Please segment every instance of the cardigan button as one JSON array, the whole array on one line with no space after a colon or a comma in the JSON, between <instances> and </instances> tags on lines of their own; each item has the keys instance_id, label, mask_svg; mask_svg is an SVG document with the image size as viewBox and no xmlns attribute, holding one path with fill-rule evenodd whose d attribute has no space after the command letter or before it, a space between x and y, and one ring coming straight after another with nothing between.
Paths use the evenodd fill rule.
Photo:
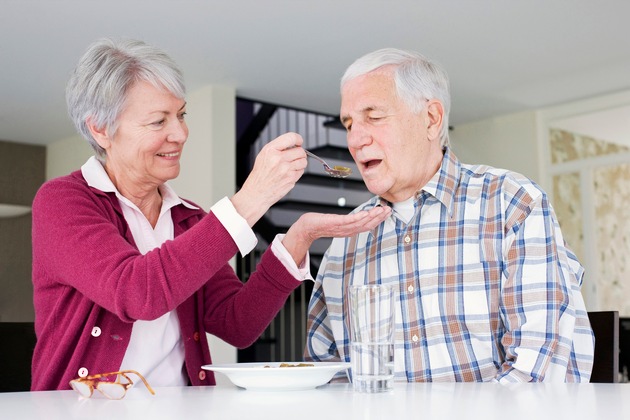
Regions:
<instances>
[{"instance_id":1,"label":"cardigan button","mask_svg":"<svg viewBox=\"0 0 630 420\"><path fill-rule=\"evenodd\" d=\"M198 342L200 340L200 336L199 332L195 331L193 335L193 337L194 341Z\"/></svg>"},{"instance_id":2,"label":"cardigan button","mask_svg":"<svg viewBox=\"0 0 630 420\"><path fill-rule=\"evenodd\" d=\"M200 371L198 376L201 381L204 381L206 378L206 372L203 370Z\"/></svg>"},{"instance_id":3,"label":"cardigan button","mask_svg":"<svg viewBox=\"0 0 630 420\"><path fill-rule=\"evenodd\" d=\"M98 326L94 326L96 327L93 327L91 334L94 337L99 337L101 334L101 330Z\"/></svg>"},{"instance_id":4,"label":"cardigan button","mask_svg":"<svg viewBox=\"0 0 630 420\"><path fill-rule=\"evenodd\" d=\"M83 367L81 367L78 371L78 375L79 377L84 378L88 376L88 372L87 368Z\"/></svg>"}]
</instances>

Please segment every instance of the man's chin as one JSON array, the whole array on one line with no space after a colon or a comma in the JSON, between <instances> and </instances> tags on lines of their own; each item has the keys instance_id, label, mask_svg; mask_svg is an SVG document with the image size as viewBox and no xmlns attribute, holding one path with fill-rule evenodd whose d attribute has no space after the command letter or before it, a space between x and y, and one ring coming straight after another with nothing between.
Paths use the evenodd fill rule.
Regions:
<instances>
[{"instance_id":1,"label":"man's chin","mask_svg":"<svg viewBox=\"0 0 630 420\"><path fill-rule=\"evenodd\" d=\"M364 182L367 188L372 194L380 196L388 191L385 189L375 181L374 182L366 181L368 182Z\"/></svg>"}]
</instances>

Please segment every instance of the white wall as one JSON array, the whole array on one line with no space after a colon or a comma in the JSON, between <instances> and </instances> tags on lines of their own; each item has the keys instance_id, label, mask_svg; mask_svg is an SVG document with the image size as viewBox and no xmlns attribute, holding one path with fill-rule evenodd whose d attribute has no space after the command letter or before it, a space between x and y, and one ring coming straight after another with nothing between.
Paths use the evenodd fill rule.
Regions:
<instances>
[{"instance_id":1,"label":"white wall","mask_svg":"<svg viewBox=\"0 0 630 420\"><path fill-rule=\"evenodd\" d=\"M471 123L456 126L450 134L452 149L462 162L472 164L486 164L494 167L508 169L522 174L538 182L542 179L539 158L538 136L535 111L506 115Z\"/></svg>"},{"instance_id":2,"label":"white wall","mask_svg":"<svg viewBox=\"0 0 630 420\"><path fill-rule=\"evenodd\" d=\"M234 195L235 190L236 154L235 135L235 90L229 87L215 86L207 86L189 94L187 98L187 120L190 132L189 138L185 146L182 158L182 169L178 178L170 182L179 195L193 201L206 210L222 197ZM51 143L47 148L47 179L67 174L78 169L93 153L88 143L78 136ZM237 359L236 349L215 337L208 336L214 363L235 363ZM222 375L216 375L217 382L221 384L230 382Z\"/></svg>"},{"instance_id":3,"label":"white wall","mask_svg":"<svg viewBox=\"0 0 630 420\"><path fill-rule=\"evenodd\" d=\"M46 155L46 179L50 179L68 174L80 168L93 153L93 151L88 142L78 135L51 143L47 146Z\"/></svg>"}]
</instances>

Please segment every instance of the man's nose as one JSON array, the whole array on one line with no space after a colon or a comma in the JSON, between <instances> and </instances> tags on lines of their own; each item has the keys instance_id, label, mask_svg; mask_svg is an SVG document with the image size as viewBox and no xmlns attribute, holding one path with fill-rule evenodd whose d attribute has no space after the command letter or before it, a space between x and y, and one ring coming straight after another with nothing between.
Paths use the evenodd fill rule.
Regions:
<instances>
[{"instance_id":1,"label":"man's nose","mask_svg":"<svg viewBox=\"0 0 630 420\"><path fill-rule=\"evenodd\" d=\"M348 147L351 148L358 149L370 143L371 139L370 133L365 128L362 124L355 123L347 133L347 139Z\"/></svg>"}]
</instances>

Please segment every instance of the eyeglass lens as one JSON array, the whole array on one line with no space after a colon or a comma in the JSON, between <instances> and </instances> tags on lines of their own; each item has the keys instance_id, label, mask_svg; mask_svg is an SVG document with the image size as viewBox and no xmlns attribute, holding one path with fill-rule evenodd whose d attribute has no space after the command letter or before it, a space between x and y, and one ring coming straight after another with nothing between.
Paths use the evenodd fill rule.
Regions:
<instances>
[{"instance_id":1,"label":"eyeglass lens","mask_svg":"<svg viewBox=\"0 0 630 420\"><path fill-rule=\"evenodd\" d=\"M92 394L92 387L87 383L79 381L72 381L71 384L72 388L76 391L82 396L86 398L89 398Z\"/></svg>"},{"instance_id":2,"label":"eyeglass lens","mask_svg":"<svg viewBox=\"0 0 630 420\"><path fill-rule=\"evenodd\" d=\"M103 382L105 381L96 383L96 389L108 398L113 399L121 399L125 396L126 392L126 388L123 384L117 383ZM71 381L71 387L80 394L83 398L90 398L93 394L93 389L91 384L87 382L81 381Z\"/></svg>"},{"instance_id":3,"label":"eyeglass lens","mask_svg":"<svg viewBox=\"0 0 630 420\"><path fill-rule=\"evenodd\" d=\"M103 382L99 382L97 385L97 389L101 392L108 397L112 399L120 399L124 397L126 392L126 388L122 384Z\"/></svg>"}]
</instances>

